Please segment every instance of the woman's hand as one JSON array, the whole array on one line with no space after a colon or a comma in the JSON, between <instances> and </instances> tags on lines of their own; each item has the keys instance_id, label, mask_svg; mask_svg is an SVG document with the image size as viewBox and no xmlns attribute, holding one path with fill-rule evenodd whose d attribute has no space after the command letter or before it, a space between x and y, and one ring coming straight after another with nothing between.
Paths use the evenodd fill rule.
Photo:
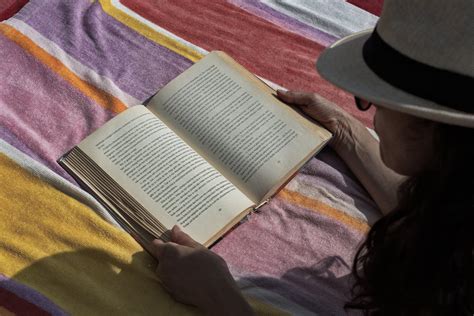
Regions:
<instances>
[{"instance_id":1,"label":"woman's hand","mask_svg":"<svg viewBox=\"0 0 474 316\"><path fill-rule=\"evenodd\" d=\"M330 144L349 167L358 179L363 185L378 205L383 214L387 214L398 204L397 194L399 186L406 178L397 174L386 166L381 158L378 141L369 132L362 123L336 105L316 94L297 92L286 92L278 90L278 97L287 104L295 106L300 109L306 114L322 124L334 134Z\"/></svg>"},{"instance_id":2,"label":"woman's hand","mask_svg":"<svg viewBox=\"0 0 474 316\"><path fill-rule=\"evenodd\" d=\"M338 106L325 99L318 94L292 91L277 90L277 95L279 99L288 104L297 107L307 115L320 123L334 134L330 144L337 152L346 150L354 144L353 136L355 132L361 128L365 129L359 121Z\"/></svg>"},{"instance_id":3,"label":"woman's hand","mask_svg":"<svg viewBox=\"0 0 474 316\"><path fill-rule=\"evenodd\" d=\"M253 311L243 297L230 273L226 263L222 258L195 241L176 226L171 230L171 242L165 243L159 240L154 240L147 248L158 261L156 272L164 287L177 301L196 306L207 314L214 315L220 314L237 315L252 315Z\"/></svg>"}]
</instances>

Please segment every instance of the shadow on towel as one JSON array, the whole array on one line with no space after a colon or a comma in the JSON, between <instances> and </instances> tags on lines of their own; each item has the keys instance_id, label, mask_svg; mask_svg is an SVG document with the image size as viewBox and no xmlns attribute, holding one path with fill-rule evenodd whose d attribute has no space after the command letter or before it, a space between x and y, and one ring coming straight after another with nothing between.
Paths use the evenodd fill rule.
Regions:
<instances>
[{"instance_id":1,"label":"shadow on towel","mask_svg":"<svg viewBox=\"0 0 474 316\"><path fill-rule=\"evenodd\" d=\"M344 310L344 304L350 300L350 290L353 283L353 279L350 273L351 263L347 263L340 256L330 256L319 261L315 264L309 267L299 267L288 270L281 278L265 277L244 277L239 280L240 284L246 284L240 288L246 287L243 291L252 292L251 286L274 293L314 313L324 315L359 315L359 313L348 310ZM338 274L343 272L343 276Z\"/></svg>"},{"instance_id":2,"label":"shadow on towel","mask_svg":"<svg viewBox=\"0 0 474 316\"><path fill-rule=\"evenodd\" d=\"M52 300L67 312L73 314L148 314L152 311L169 314L195 314L195 309L175 302L161 287L154 273L156 262L146 252L138 252L132 255L132 261L128 264L104 251L91 248L86 248L72 252L64 252L47 257L37 261L13 276L13 280L37 289L44 295Z\"/></svg>"}]
</instances>

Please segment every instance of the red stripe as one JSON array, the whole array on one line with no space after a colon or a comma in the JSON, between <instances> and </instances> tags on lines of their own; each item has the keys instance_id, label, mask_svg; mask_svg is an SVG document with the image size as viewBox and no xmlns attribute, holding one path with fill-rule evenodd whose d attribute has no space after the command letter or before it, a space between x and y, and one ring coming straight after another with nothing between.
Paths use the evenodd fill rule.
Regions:
<instances>
[{"instance_id":1,"label":"red stripe","mask_svg":"<svg viewBox=\"0 0 474 316\"><path fill-rule=\"evenodd\" d=\"M353 4L375 15L380 16L382 10L383 4L383 0L369 0L371 1L365 0L347 0L348 2Z\"/></svg>"},{"instance_id":2,"label":"red stripe","mask_svg":"<svg viewBox=\"0 0 474 316\"><path fill-rule=\"evenodd\" d=\"M354 108L352 96L339 90L321 78L317 73L314 66L316 59L322 51L324 47L313 41L297 34L288 31L259 17L253 15L223 0L210 1L206 0L164 0L157 2L153 0L120 0L123 4L145 18L186 40L208 50L223 50L251 71L259 75L290 89L317 92L351 112L366 124L371 125L372 113L359 112Z\"/></svg>"},{"instance_id":3,"label":"red stripe","mask_svg":"<svg viewBox=\"0 0 474 316\"><path fill-rule=\"evenodd\" d=\"M19 11L28 1L29 0L17 0L7 4L3 3L0 7L0 21L4 20L9 18Z\"/></svg>"},{"instance_id":4,"label":"red stripe","mask_svg":"<svg viewBox=\"0 0 474 316\"><path fill-rule=\"evenodd\" d=\"M11 292L1 287L0 288L0 305L11 312L18 315L50 315L49 313L43 310L39 307L33 304Z\"/></svg>"}]
</instances>

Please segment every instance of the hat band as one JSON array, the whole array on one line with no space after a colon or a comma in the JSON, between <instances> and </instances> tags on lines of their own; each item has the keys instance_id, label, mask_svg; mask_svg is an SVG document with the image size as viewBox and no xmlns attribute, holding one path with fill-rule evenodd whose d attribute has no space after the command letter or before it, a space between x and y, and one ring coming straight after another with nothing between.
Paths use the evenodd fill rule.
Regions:
<instances>
[{"instance_id":1,"label":"hat band","mask_svg":"<svg viewBox=\"0 0 474 316\"><path fill-rule=\"evenodd\" d=\"M414 60L402 54L389 45L381 38L376 29L365 43L363 49L363 57L368 67L382 79L388 83L404 91L417 96L454 109L470 113L474 113L473 101L474 95L474 78L468 76L437 68Z\"/></svg>"}]
</instances>

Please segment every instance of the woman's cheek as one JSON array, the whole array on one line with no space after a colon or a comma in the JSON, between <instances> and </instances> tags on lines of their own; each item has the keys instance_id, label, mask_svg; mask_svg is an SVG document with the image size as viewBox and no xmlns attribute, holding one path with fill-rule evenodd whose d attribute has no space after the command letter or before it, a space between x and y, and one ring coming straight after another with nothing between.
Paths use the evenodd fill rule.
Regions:
<instances>
[{"instance_id":1,"label":"woman's cheek","mask_svg":"<svg viewBox=\"0 0 474 316\"><path fill-rule=\"evenodd\" d=\"M379 138L379 147L380 155L382 160L386 166L392 169L394 168L393 155L390 151L390 142L393 141L389 139L391 135L389 130L386 134L388 126L387 122L384 122L384 114L386 117L385 109L377 107L374 117L374 128Z\"/></svg>"}]
</instances>

